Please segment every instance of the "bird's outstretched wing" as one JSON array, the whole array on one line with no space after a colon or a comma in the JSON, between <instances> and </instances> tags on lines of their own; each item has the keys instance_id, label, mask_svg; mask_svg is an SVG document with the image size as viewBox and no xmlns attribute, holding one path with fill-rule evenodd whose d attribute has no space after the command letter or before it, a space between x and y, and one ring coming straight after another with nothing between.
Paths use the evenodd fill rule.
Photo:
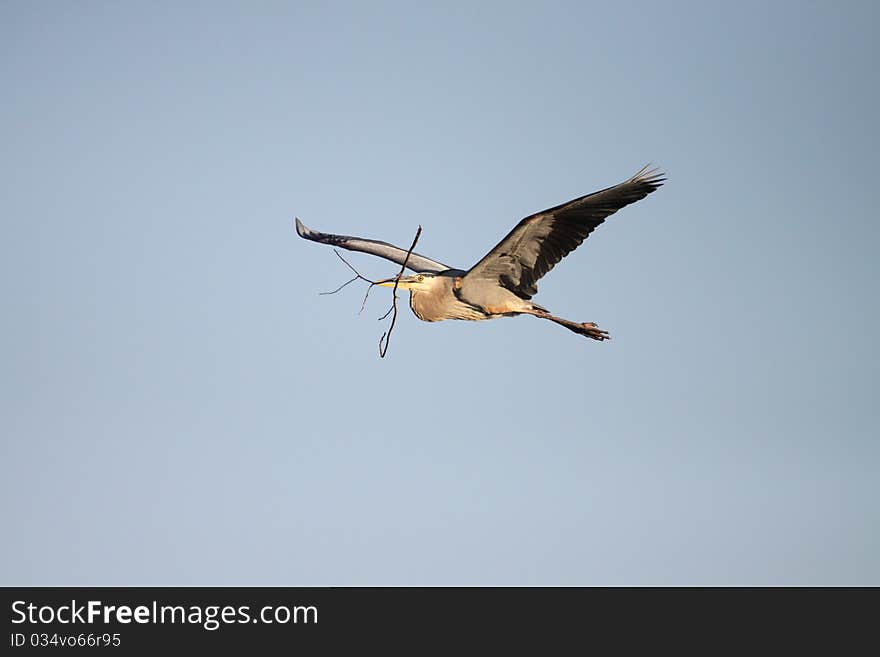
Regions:
<instances>
[{"instance_id":1,"label":"bird's outstretched wing","mask_svg":"<svg viewBox=\"0 0 880 657\"><path fill-rule=\"evenodd\" d=\"M462 280L463 288L480 280L494 280L526 300L537 293L536 283L564 257L578 246L609 216L623 207L641 199L661 186L666 178L661 171L645 167L627 181L529 216L520 221L509 234L472 268Z\"/></svg>"},{"instance_id":2,"label":"bird's outstretched wing","mask_svg":"<svg viewBox=\"0 0 880 657\"><path fill-rule=\"evenodd\" d=\"M378 256L402 265L407 256L407 249L403 249L385 242L351 236L328 234L311 230L296 217L296 231L303 238L328 245ZM448 266L413 252L407 260L407 268L417 272L438 272L452 269Z\"/></svg>"}]
</instances>

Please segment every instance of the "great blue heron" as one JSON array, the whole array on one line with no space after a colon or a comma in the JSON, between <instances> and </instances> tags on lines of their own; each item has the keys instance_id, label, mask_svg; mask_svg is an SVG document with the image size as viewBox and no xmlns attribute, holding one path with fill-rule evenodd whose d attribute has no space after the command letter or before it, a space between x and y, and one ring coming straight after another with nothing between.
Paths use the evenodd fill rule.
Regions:
<instances>
[{"instance_id":1,"label":"great blue heron","mask_svg":"<svg viewBox=\"0 0 880 657\"><path fill-rule=\"evenodd\" d=\"M350 236L328 234L310 230L297 217L296 226L298 234L305 239L385 258L415 271L414 275L377 281L380 286L393 287L397 280L398 287L410 290L410 307L419 319L431 322L449 319L481 320L526 314L555 322L578 334L601 341L610 336L591 322L578 323L555 316L547 309L531 301L533 295L537 294L537 281L580 244L609 216L623 207L641 199L661 186L666 177L658 170L645 167L627 181L529 216L520 221L506 237L469 270L457 269L413 252L406 258L408 251L385 242Z\"/></svg>"}]
</instances>

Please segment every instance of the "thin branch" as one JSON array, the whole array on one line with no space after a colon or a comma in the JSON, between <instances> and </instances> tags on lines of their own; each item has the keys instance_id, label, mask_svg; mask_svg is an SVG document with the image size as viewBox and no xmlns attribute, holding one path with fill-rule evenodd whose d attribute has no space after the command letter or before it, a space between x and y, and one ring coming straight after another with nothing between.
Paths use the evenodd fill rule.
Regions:
<instances>
[{"instance_id":1,"label":"thin branch","mask_svg":"<svg viewBox=\"0 0 880 657\"><path fill-rule=\"evenodd\" d=\"M339 292L353 282L359 280L359 276L355 276L332 291L322 292L317 293L320 295L331 295L335 294Z\"/></svg>"},{"instance_id":2,"label":"thin branch","mask_svg":"<svg viewBox=\"0 0 880 657\"><path fill-rule=\"evenodd\" d=\"M393 300L391 308L378 320L383 320L391 315L391 322L387 331L382 334L379 341L379 349L380 357L385 358L390 342L390 337L396 322L398 311L398 301L397 292L400 280L405 270L411 255L416 246L422 231L421 225L419 225L414 238L404 260L400 270L396 276L393 288ZM377 283L360 274L335 248L334 250L335 255L356 275L332 291L318 293L322 295L331 295L339 292L350 284L358 280L363 280L369 284L358 315L364 310L370 292Z\"/></svg>"},{"instance_id":3,"label":"thin branch","mask_svg":"<svg viewBox=\"0 0 880 657\"><path fill-rule=\"evenodd\" d=\"M340 286L334 290L329 292L322 292L318 295L331 295L340 291L349 284L357 280L363 280L373 285L373 281L363 276L340 254L338 250L334 249L333 251L340 260L355 274L354 278Z\"/></svg>"},{"instance_id":4,"label":"thin branch","mask_svg":"<svg viewBox=\"0 0 880 657\"><path fill-rule=\"evenodd\" d=\"M375 283L371 283L368 287L366 291L363 299L362 304L359 310L358 315L362 314L369 295Z\"/></svg>"},{"instance_id":5,"label":"thin branch","mask_svg":"<svg viewBox=\"0 0 880 657\"><path fill-rule=\"evenodd\" d=\"M409 258L415 247L420 236L422 229L421 225L419 225L412 243L407 253L400 270L396 277L393 289L393 299L392 308L388 311L393 313L390 325L388 329L381 337L379 341L379 353L381 358L385 358L390 342L390 337L396 322L398 312L397 307L397 291L400 279L406 268ZM387 312L382 319L388 316Z\"/></svg>"},{"instance_id":6,"label":"thin branch","mask_svg":"<svg viewBox=\"0 0 880 657\"><path fill-rule=\"evenodd\" d=\"M329 292L322 292L318 295L329 295L336 294L351 283L358 280L362 280L369 283L368 287L358 314L360 315L363 311L370 292L375 283L362 275L334 248L334 252L337 256L351 271L355 273L355 277L346 282L334 290Z\"/></svg>"}]
</instances>

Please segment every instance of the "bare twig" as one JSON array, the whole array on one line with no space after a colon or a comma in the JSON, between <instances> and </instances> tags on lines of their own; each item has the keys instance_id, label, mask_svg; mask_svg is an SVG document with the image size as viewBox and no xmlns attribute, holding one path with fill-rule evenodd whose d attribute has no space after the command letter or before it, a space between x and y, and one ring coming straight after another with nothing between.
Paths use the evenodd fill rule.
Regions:
<instances>
[{"instance_id":1,"label":"bare twig","mask_svg":"<svg viewBox=\"0 0 880 657\"><path fill-rule=\"evenodd\" d=\"M397 304L398 300L397 293L399 283L408 263L409 258L416 246L422 230L421 224L419 225L412 243L406 255L400 270L396 276L393 288L393 300L391 308L378 320L383 320L391 315L391 323L387 331L383 333L379 341L379 349L380 357L384 358L389 347L390 337L396 322L398 310ZM318 293L322 295L331 295L339 292L350 284L358 280L362 280L369 283L358 315L363 311L370 292L377 283L360 274L335 248L334 250L335 255L356 275L332 291Z\"/></svg>"},{"instance_id":2,"label":"bare twig","mask_svg":"<svg viewBox=\"0 0 880 657\"><path fill-rule=\"evenodd\" d=\"M353 282L359 280L359 276L355 276L332 291L322 292L317 293L320 295L331 295L335 294L339 292Z\"/></svg>"},{"instance_id":3,"label":"bare twig","mask_svg":"<svg viewBox=\"0 0 880 657\"><path fill-rule=\"evenodd\" d=\"M369 283L368 287L358 314L361 314L363 311L370 292L372 288L376 283L360 274L335 248L334 252L341 261L355 273L355 277L346 282L334 290L329 292L322 292L318 295L329 295L336 294L351 283L358 280L362 280Z\"/></svg>"},{"instance_id":4,"label":"bare twig","mask_svg":"<svg viewBox=\"0 0 880 657\"><path fill-rule=\"evenodd\" d=\"M390 337L396 322L397 316L397 291L400 280L407 266L408 260L416 245L421 233L422 229L421 225L419 225L412 243L407 253L400 270L396 277L395 283L393 289L393 301L391 309L389 311L392 315L391 323L387 331L381 337L379 341L379 353L381 358L385 358L390 342ZM382 319L388 316L388 312L381 318Z\"/></svg>"}]
</instances>

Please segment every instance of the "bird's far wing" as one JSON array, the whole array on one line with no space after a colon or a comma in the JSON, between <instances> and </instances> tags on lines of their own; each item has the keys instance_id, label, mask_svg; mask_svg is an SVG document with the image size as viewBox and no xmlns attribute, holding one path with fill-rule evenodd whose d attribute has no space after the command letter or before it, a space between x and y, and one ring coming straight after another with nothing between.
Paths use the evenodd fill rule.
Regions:
<instances>
[{"instance_id":1,"label":"bird's far wing","mask_svg":"<svg viewBox=\"0 0 880 657\"><path fill-rule=\"evenodd\" d=\"M537 293L536 282L549 271L564 257L578 246L609 216L623 207L641 199L661 186L666 177L658 170L645 167L627 181L529 216L520 221L509 234L472 268L462 280L463 289L470 282L492 279L527 300Z\"/></svg>"},{"instance_id":2,"label":"bird's far wing","mask_svg":"<svg viewBox=\"0 0 880 657\"><path fill-rule=\"evenodd\" d=\"M400 248L385 242L351 236L328 234L311 230L296 217L296 229L299 236L309 240L333 246L378 256L402 265L407 256L407 249ZM450 269L448 266L413 252L407 260L407 268L417 272L438 272Z\"/></svg>"}]
</instances>

